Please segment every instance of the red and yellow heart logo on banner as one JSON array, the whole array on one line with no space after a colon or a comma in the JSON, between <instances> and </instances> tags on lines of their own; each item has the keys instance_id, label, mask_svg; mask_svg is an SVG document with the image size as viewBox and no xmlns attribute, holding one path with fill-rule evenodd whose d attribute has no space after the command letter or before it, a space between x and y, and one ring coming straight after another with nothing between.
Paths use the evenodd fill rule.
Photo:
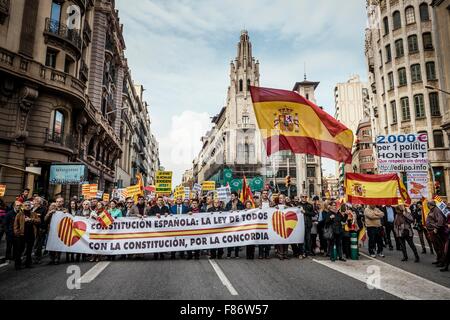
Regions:
<instances>
[{"instance_id":1,"label":"red and yellow heart logo on banner","mask_svg":"<svg viewBox=\"0 0 450 320\"><path fill-rule=\"evenodd\" d=\"M76 244L82 237L86 231L86 224L81 221L74 222L70 217L64 217L58 225L58 237L66 246L70 247Z\"/></svg>"},{"instance_id":2,"label":"red and yellow heart logo on banner","mask_svg":"<svg viewBox=\"0 0 450 320\"><path fill-rule=\"evenodd\" d=\"M285 215L284 213L280 211L276 211L273 215L272 219L273 229L279 236L285 239L288 239L297 226L298 222L297 214L294 212L287 212Z\"/></svg>"}]
</instances>

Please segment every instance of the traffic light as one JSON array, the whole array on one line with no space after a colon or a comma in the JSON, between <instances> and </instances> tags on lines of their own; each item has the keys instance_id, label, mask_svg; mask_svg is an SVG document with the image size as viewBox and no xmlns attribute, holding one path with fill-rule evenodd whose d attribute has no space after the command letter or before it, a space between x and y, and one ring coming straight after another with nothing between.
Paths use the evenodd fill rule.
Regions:
<instances>
[{"instance_id":1,"label":"traffic light","mask_svg":"<svg viewBox=\"0 0 450 320\"><path fill-rule=\"evenodd\" d=\"M289 187L291 184L291 177L289 176L288 175L285 179L285 183L286 187Z\"/></svg>"}]
</instances>

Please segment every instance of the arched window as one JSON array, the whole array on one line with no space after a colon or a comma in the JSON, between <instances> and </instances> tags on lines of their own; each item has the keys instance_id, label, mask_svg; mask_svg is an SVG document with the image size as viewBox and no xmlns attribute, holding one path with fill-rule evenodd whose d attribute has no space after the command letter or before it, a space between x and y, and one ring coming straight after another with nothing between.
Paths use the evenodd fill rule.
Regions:
<instances>
[{"instance_id":1,"label":"arched window","mask_svg":"<svg viewBox=\"0 0 450 320\"><path fill-rule=\"evenodd\" d=\"M53 116L53 121L51 131L51 141L56 142L62 142L62 138L64 134L65 118L64 113L60 110L55 110Z\"/></svg>"},{"instance_id":2,"label":"arched window","mask_svg":"<svg viewBox=\"0 0 450 320\"><path fill-rule=\"evenodd\" d=\"M406 8L405 11L406 24L412 24L416 22L415 18L415 14L414 7L410 6Z\"/></svg>"},{"instance_id":3,"label":"arched window","mask_svg":"<svg viewBox=\"0 0 450 320\"><path fill-rule=\"evenodd\" d=\"M239 92L242 92L243 90L243 80L241 80L243 79L239 80Z\"/></svg>"},{"instance_id":4,"label":"arched window","mask_svg":"<svg viewBox=\"0 0 450 320\"><path fill-rule=\"evenodd\" d=\"M396 30L400 28L401 28L401 16L399 11L395 11L393 14L393 29Z\"/></svg>"},{"instance_id":5,"label":"arched window","mask_svg":"<svg viewBox=\"0 0 450 320\"><path fill-rule=\"evenodd\" d=\"M422 3L419 7L421 21L429 21L430 19L429 15L429 11L428 4L426 3Z\"/></svg>"}]
</instances>

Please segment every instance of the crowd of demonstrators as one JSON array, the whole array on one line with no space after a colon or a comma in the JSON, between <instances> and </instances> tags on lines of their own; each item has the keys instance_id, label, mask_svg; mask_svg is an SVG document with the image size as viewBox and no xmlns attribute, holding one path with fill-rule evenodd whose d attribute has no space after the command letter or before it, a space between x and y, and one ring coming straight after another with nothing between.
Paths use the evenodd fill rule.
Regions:
<instances>
[{"instance_id":1,"label":"crowd of demonstrators","mask_svg":"<svg viewBox=\"0 0 450 320\"><path fill-rule=\"evenodd\" d=\"M84 200L75 197L66 201L60 195L50 202L36 194L29 198L30 190L26 189L16 199L14 203L7 205L0 198L0 242L6 239L6 260L14 263L16 269L29 268L34 264L40 264L43 258L50 225L53 215L57 212L64 212L71 215L96 220L105 210L115 219L123 217L141 218L150 217L164 218L170 215L194 215L200 213L213 213L230 214L235 211L248 210L254 207L261 209L275 208L281 210L289 208L298 208L304 215L305 237L304 243L290 245L250 245L245 247L245 258L250 259L271 259L271 249L278 259L283 260L294 258L304 259L310 256L321 255L335 261L345 261L352 258L351 238L366 230L369 254L373 258L379 257L384 258L384 247L393 252L394 248L402 253L404 262L408 261L408 245L414 256L414 262L420 262L419 254L413 240L415 229L418 234L422 249L422 254L427 254L425 240L428 244L431 255L436 255L435 265L444 272L449 270L449 252L450 218L445 216L433 200L427 203L430 211L424 224L422 218L423 209L421 201L409 206L366 206L345 204L333 199L325 200L316 196L311 199L305 194L291 199L283 194L272 197L269 190L264 190L254 200L241 203L238 193L232 192L230 202L225 203L210 196L184 200L180 197L173 200L160 196L148 201L145 197L138 197L136 202L131 198L121 201L114 199L105 202L100 199ZM199 260L202 255L208 255L210 259L239 258L244 248L238 247L204 250L171 252L170 258L192 259ZM77 254L60 252L48 252L50 264L60 264L64 253L66 262L76 262L85 261L96 262L104 259L115 260L113 256L105 257L98 255ZM119 259L142 259L144 255L121 255ZM168 253L154 253L154 260L163 260Z\"/></svg>"}]
</instances>

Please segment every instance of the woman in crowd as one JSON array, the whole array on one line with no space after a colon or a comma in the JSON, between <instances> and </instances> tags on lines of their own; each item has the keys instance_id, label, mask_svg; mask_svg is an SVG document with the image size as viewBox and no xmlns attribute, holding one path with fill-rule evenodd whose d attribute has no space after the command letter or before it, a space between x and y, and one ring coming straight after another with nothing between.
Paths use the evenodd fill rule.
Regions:
<instances>
[{"instance_id":1,"label":"woman in crowd","mask_svg":"<svg viewBox=\"0 0 450 320\"><path fill-rule=\"evenodd\" d=\"M208 209L207 212L210 213L219 212L223 212L223 208L221 202L217 199L215 199L213 203L213 206ZM222 259L224 253L224 249L222 248L218 248L220 249L211 249L210 252L210 258L213 259Z\"/></svg>"},{"instance_id":2,"label":"woman in crowd","mask_svg":"<svg viewBox=\"0 0 450 320\"><path fill-rule=\"evenodd\" d=\"M88 200L84 200L81 207L78 211L77 215L86 218L90 218L92 212L91 207L91 202Z\"/></svg>"},{"instance_id":3,"label":"woman in crowd","mask_svg":"<svg viewBox=\"0 0 450 320\"><path fill-rule=\"evenodd\" d=\"M71 200L69 205L68 214L73 215L71 216L76 216L78 212L78 208L77 201L73 199L74 200ZM75 262L75 256L76 258L76 262L79 262L80 260L80 254L76 254L76 257L74 253L72 253L66 252L66 262Z\"/></svg>"},{"instance_id":4,"label":"woman in crowd","mask_svg":"<svg viewBox=\"0 0 450 320\"><path fill-rule=\"evenodd\" d=\"M109 207L108 212L111 216L114 219L123 217L122 216L122 211L117 207L117 203L116 200L112 200L109 204Z\"/></svg>"},{"instance_id":5,"label":"woman in crowd","mask_svg":"<svg viewBox=\"0 0 450 320\"><path fill-rule=\"evenodd\" d=\"M250 246L246 246L246 256L247 260L254 260L255 252L255 245L248 245ZM252 201L248 200L245 203L245 210L249 210L254 209Z\"/></svg>"},{"instance_id":6,"label":"woman in crowd","mask_svg":"<svg viewBox=\"0 0 450 320\"><path fill-rule=\"evenodd\" d=\"M106 209L102 201L99 201L97 204L97 208L96 210L91 212L90 217L90 219L97 221L98 218ZM97 262L101 261L102 257L101 255L92 255L91 259L88 261L93 262Z\"/></svg>"},{"instance_id":7,"label":"woman in crowd","mask_svg":"<svg viewBox=\"0 0 450 320\"><path fill-rule=\"evenodd\" d=\"M401 247L403 253L403 257L402 261L408 261L408 258L406 246L406 241L415 255L415 261L416 263L420 261L419 255L418 254L417 249L413 241L413 231L412 224L414 221L414 219L410 212L402 205L400 205L395 208L396 212L396 216L394 222L394 231L397 237L400 239Z\"/></svg>"}]
</instances>

